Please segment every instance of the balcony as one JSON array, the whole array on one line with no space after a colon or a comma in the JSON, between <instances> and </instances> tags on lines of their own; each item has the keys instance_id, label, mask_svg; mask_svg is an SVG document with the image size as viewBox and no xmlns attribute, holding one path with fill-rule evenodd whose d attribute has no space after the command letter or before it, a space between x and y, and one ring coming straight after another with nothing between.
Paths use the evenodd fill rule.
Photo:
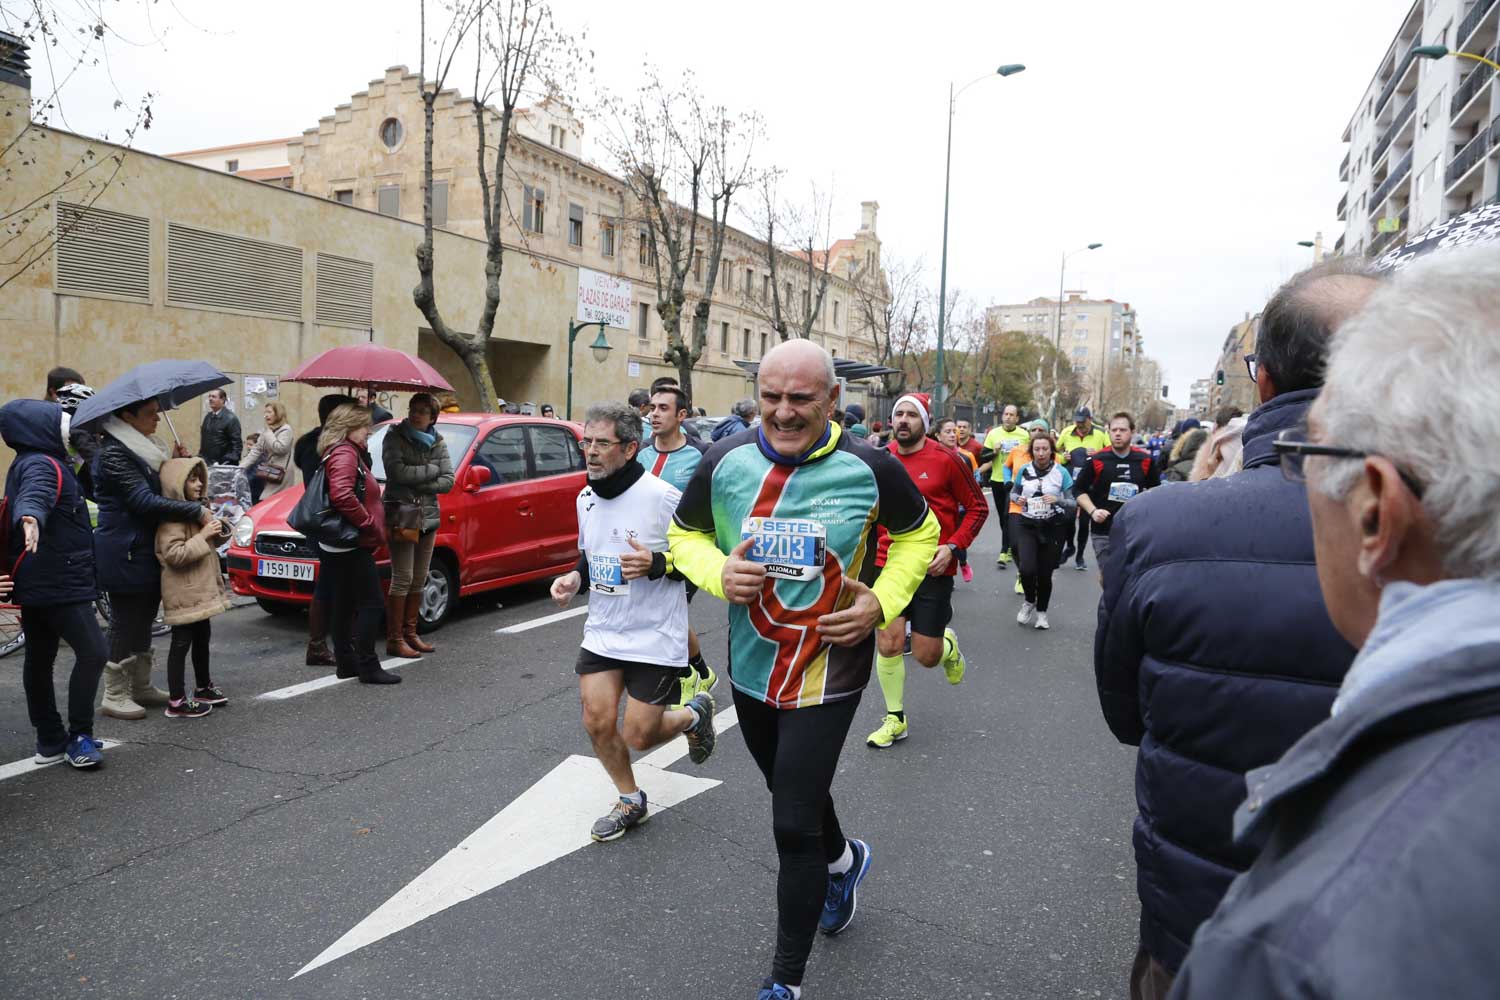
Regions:
<instances>
[{"instance_id":1,"label":"balcony","mask_svg":"<svg viewBox=\"0 0 1500 1000\"><path fill-rule=\"evenodd\" d=\"M1496 124L1480 129L1474 137L1466 144L1449 165L1445 174L1445 187L1450 189L1480 163L1491 147L1496 133Z\"/></svg>"},{"instance_id":2,"label":"balcony","mask_svg":"<svg viewBox=\"0 0 1500 1000\"><path fill-rule=\"evenodd\" d=\"M1341 234L1334 246L1334 255L1340 255L1343 253L1345 244L1345 235Z\"/></svg>"},{"instance_id":3,"label":"balcony","mask_svg":"<svg viewBox=\"0 0 1500 1000\"><path fill-rule=\"evenodd\" d=\"M1349 179L1350 156L1347 152L1340 166L1339 171L1339 180L1346 183Z\"/></svg>"},{"instance_id":4,"label":"balcony","mask_svg":"<svg viewBox=\"0 0 1500 1000\"><path fill-rule=\"evenodd\" d=\"M1477 0L1473 8L1460 24L1455 37L1459 40L1459 47L1461 50L1495 4L1496 0Z\"/></svg>"},{"instance_id":5,"label":"balcony","mask_svg":"<svg viewBox=\"0 0 1500 1000\"><path fill-rule=\"evenodd\" d=\"M1476 64L1474 68L1458 87L1450 104L1450 117L1457 122L1463 112L1475 103L1475 98L1483 93L1495 75L1495 70L1484 64ZM1500 61L1500 45L1484 54L1490 59ZM1482 118L1488 107L1475 107L1472 117L1475 121Z\"/></svg>"},{"instance_id":6,"label":"balcony","mask_svg":"<svg viewBox=\"0 0 1500 1000\"><path fill-rule=\"evenodd\" d=\"M1377 164L1401 131L1413 118L1417 103L1417 93L1414 91L1396 114L1391 123L1387 128L1374 148L1371 159L1371 164Z\"/></svg>"},{"instance_id":7,"label":"balcony","mask_svg":"<svg viewBox=\"0 0 1500 1000\"><path fill-rule=\"evenodd\" d=\"M1397 186L1409 177L1412 165L1413 153L1409 150L1401 161L1392 171L1386 179L1376 190L1370 201L1371 214L1374 215Z\"/></svg>"},{"instance_id":8,"label":"balcony","mask_svg":"<svg viewBox=\"0 0 1500 1000\"><path fill-rule=\"evenodd\" d=\"M1348 193L1346 192L1340 199L1338 203L1336 216L1338 220L1343 221L1347 218Z\"/></svg>"},{"instance_id":9,"label":"balcony","mask_svg":"<svg viewBox=\"0 0 1500 1000\"><path fill-rule=\"evenodd\" d=\"M1418 58L1414 51L1408 50L1397 64L1395 71L1376 102L1374 114L1378 117L1382 111L1396 93L1399 87L1406 79L1408 73ZM1488 0L1491 4L1496 0Z\"/></svg>"}]
</instances>

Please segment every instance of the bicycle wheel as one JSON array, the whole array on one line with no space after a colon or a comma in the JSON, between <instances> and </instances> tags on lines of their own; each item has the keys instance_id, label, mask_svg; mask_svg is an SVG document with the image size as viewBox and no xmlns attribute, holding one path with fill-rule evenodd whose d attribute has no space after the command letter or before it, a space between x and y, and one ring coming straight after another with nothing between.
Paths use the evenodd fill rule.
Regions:
<instances>
[{"instance_id":1,"label":"bicycle wheel","mask_svg":"<svg viewBox=\"0 0 1500 1000\"><path fill-rule=\"evenodd\" d=\"M0 657L6 656L24 647L25 639L21 624L21 609L14 605L0 605Z\"/></svg>"}]
</instances>

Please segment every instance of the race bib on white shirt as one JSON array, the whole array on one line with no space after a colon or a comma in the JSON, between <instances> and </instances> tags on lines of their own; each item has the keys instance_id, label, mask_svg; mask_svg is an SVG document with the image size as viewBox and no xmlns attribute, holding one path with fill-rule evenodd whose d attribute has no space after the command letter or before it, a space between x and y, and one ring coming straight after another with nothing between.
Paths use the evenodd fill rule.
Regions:
<instances>
[{"instance_id":1,"label":"race bib on white shirt","mask_svg":"<svg viewBox=\"0 0 1500 1000\"><path fill-rule=\"evenodd\" d=\"M589 587L592 592L606 595L621 596L629 595L630 583L623 578L619 554L599 553L588 553L589 571Z\"/></svg>"},{"instance_id":2,"label":"race bib on white shirt","mask_svg":"<svg viewBox=\"0 0 1500 1000\"><path fill-rule=\"evenodd\" d=\"M767 576L778 579L806 581L818 578L823 570L826 553L826 527L821 523L805 519L749 517L742 524L742 539L753 539L754 543L747 554L749 559L765 566Z\"/></svg>"},{"instance_id":3,"label":"race bib on white shirt","mask_svg":"<svg viewBox=\"0 0 1500 1000\"><path fill-rule=\"evenodd\" d=\"M1108 501L1123 503L1135 496L1140 492L1138 484L1127 481L1119 481L1111 484L1108 493Z\"/></svg>"},{"instance_id":4,"label":"race bib on white shirt","mask_svg":"<svg viewBox=\"0 0 1500 1000\"><path fill-rule=\"evenodd\" d=\"M1027 516L1035 518L1045 518L1049 516L1050 512L1050 507L1040 495L1026 498L1026 512Z\"/></svg>"}]
</instances>

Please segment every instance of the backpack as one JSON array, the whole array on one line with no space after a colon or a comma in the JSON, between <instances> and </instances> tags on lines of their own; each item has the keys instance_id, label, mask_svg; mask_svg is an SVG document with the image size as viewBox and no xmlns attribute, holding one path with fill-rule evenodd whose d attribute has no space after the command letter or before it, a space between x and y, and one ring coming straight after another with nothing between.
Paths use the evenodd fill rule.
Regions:
<instances>
[{"instance_id":1,"label":"backpack","mask_svg":"<svg viewBox=\"0 0 1500 1000\"><path fill-rule=\"evenodd\" d=\"M8 495L0 499L0 552L8 557L10 551L12 522L16 519L12 516L11 499ZM62 466L54 459L49 456L44 456L53 464L56 474L56 497L53 504L61 502L63 488ZM11 568L9 575L14 578L26 554L23 549Z\"/></svg>"}]
</instances>

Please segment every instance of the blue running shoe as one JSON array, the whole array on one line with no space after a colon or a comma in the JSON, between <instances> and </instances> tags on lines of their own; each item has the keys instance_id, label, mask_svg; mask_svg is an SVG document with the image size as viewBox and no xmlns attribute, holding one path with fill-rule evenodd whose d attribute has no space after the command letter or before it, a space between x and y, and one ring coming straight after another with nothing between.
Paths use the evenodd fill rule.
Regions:
<instances>
[{"instance_id":1,"label":"blue running shoe","mask_svg":"<svg viewBox=\"0 0 1500 1000\"><path fill-rule=\"evenodd\" d=\"M69 740L65 753L67 762L74 767L79 769L95 767L102 763L102 746L87 735L79 734L74 736Z\"/></svg>"},{"instance_id":2,"label":"blue running shoe","mask_svg":"<svg viewBox=\"0 0 1500 1000\"><path fill-rule=\"evenodd\" d=\"M758 995L758 1000L794 1000L794 995L790 989L780 984L775 983L768 979L764 981Z\"/></svg>"},{"instance_id":3,"label":"blue running shoe","mask_svg":"<svg viewBox=\"0 0 1500 1000\"><path fill-rule=\"evenodd\" d=\"M871 852L869 846L861 840L850 838L848 842L853 853L853 864L846 874L829 876L824 908L819 921L819 927L827 935L836 935L847 928L854 918L857 907L857 888L867 874L871 863Z\"/></svg>"}]
</instances>

